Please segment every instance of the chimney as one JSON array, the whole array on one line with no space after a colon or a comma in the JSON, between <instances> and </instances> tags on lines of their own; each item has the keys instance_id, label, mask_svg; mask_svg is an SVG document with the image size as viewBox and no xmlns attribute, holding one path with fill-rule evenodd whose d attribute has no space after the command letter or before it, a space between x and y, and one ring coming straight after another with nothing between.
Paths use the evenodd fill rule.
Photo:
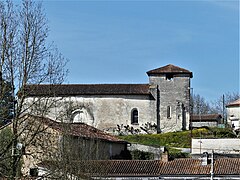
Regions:
<instances>
[{"instance_id":1,"label":"chimney","mask_svg":"<svg viewBox=\"0 0 240 180\"><path fill-rule=\"evenodd\" d=\"M162 151L161 157L161 161L164 162L168 162L169 159L168 155L168 151L166 149L163 153Z\"/></svg>"},{"instance_id":2,"label":"chimney","mask_svg":"<svg viewBox=\"0 0 240 180\"><path fill-rule=\"evenodd\" d=\"M209 154L206 152L204 152L202 157L200 158L201 162L201 163L203 166L208 165L211 161L209 158Z\"/></svg>"}]
</instances>

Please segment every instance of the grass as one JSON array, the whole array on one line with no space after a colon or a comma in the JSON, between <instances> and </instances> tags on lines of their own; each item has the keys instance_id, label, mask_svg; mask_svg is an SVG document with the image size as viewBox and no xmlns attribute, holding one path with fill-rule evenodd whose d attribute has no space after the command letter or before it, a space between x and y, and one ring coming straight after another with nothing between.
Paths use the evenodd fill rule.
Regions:
<instances>
[{"instance_id":1,"label":"grass","mask_svg":"<svg viewBox=\"0 0 240 180\"><path fill-rule=\"evenodd\" d=\"M118 137L122 139L132 143L136 143L151 146L157 147L162 146L168 147L189 148L190 148L191 144L191 131L182 131L180 132L172 132L160 134L152 134L136 135L120 136ZM230 138L237 137L232 133L231 129L208 128L207 128L203 128L199 129L196 129L192 130L192 137L197 138Z\"/></svg>"}]
</instances>

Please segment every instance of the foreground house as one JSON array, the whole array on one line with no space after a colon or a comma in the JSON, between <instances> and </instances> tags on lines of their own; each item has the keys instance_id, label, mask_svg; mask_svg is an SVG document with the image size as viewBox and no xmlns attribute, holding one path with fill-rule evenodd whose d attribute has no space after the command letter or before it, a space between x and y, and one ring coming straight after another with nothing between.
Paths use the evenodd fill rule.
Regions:
<instances>
[{"instance_id":1,"label":"foreground house","mask_svg":"<svg viewBox=\"0 0 240 180\"><path fill-rule=\"evenodd\" d=\"M79 160L106 160L116 158L120 159L124 158L124 154L126 154L127 148L128 143L102 131L83 123L65 123L54 121L48 118L30 115L24 115L19 122L19 127L18 132L22 132L18 140L19 148L18 149L22 151L23 159L22 173L26 175L33 171L37 166L37 164L43 161L58 161L59 164L63 164L67 166L73 161Z\"/></svg>"},{"instance_id":2,"label":"foreground house","mask_svg":"<svg viewBox=\"0 0 240 180\"><path fill-rule=\"evenodd\" d=\"M190 89L190 79L193 77L192 72L183 68L169 64L169 65L148 71L149 82L146 84L76 84L54 85L29 85L25 87L25 92L27 92L26 102L31 103L34 99L41 98L48 98L53 101L57 100L47 114L44 114L50 118L57 121L60 119L68 120L72 123L77 123L82 122L99 129L113 133L117 133L117 131L122 131L132 133L157 133L164 132L185 130L189 128L189 123L190 115L189 111ZM60 115L65 116L67 113L68 117L59 117Z\"/></svg>"}]
</instances>

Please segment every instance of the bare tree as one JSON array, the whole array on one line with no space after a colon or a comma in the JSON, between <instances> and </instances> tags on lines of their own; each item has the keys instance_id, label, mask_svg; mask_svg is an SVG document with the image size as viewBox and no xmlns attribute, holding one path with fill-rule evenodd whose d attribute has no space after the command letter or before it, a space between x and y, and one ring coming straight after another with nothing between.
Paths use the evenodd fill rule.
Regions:
<instances>
[{"instance_id":1,"label":"bare tree","mask_svg":"<svg viewBox=\"0 0 240 180\"><path fill-rule=\"evenodd\" d=\"M25 87L30 84L40 84L44 83L51 84L60 84L64 81L67 71L65 70L66 60L58 51L56 47L52 45L48 45L47 40L49 29L47 24L46 15L44 14L41 2L39 2L28 0L23 0L21 6L15 6L11 0L0 1L0 63L1 99L5 99L7 90L3 84L3 80L9 84L11 96L14 98L13 103L13 108L12 129L13 135L8 144L6 144L4 148L0 149L0 161L4 158L8 158L10 151L11 159L11 170L4 174L2 174L10 179L16 178L19 165L21 163L22 153L18 151L17 147L19 146L20 138L24 133L27 133L25 128L20 130L19 128L27 119L21 117L26 113L32 113L31 111L39 109L38 114L43 116L44 114L52 104L47 101L46 96L43 102L41 98L34 98L26 105L26 99L31 89L26 90ZM26 146L34 142L36 135L41 132L41 128L35 128L35 131L26 144L22 138L20 143ZM41 109L38 108L39 104L42 104Z\"/></svg>"},{"instance_id":2,"label":"bare tree","mask_svg":"<svg viewBox=\"0 0 240 180\"><path fill-rule=\"evenodd\" d=\"M211 108L208 102L206 101L204 97L202 97L198 94L194 94L192 97L193 110L193 114L209 114L211 112Z\"/></svg>"},{"instance_id":3,"label":"bare tree","mask_svg":"<svg viewBox=\"0 0 240 180\"><path fill-rule=\"evenodd\" d=\"M240 98L240 94L236 92L229 92L225 93L216 100L211 103L211 108L212 106L211 110L213 113L217 113L222 114L223 117L226 121L226 107L229 103L234 101Z\"/></svg>"}]
</instances>

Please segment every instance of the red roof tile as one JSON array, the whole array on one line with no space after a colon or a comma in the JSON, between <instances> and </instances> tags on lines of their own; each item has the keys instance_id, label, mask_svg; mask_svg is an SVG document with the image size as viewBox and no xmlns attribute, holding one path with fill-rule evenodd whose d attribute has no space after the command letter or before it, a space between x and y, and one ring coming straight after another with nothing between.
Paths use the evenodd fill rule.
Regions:
<instances>
[{"instance_id":1,"label":"red roof tile","mask_svg":"<svg viewBox=\"0 0 240 180\"><path fill-rule=\"evenodd\" d=\"M141 176L157 176L160 174L160 170L163 163L164 162L162 162L158 160L89 160L87 161L73 161L72 160L71 165L75 167L78 167L80 173L82 174L94 176L104 176L115 177L120 176L118 177L124 176L128 177ZM51 168L51 166L54 166L54 162L43 162L38 164L40 167Z\"/></svg>"},{"instance_id":2,"label":"red roof tile","mask_svg":"<svg viewBox=\"0 0 240 180\"><path fill-rule=\"evenodd\" d=\"M143 177L174 176L180 176L184 177L191 176L210 176L211 168L210 164L206 165L202 165L199 159L184 158L180 159L176 159L172 161L167 162L163 162L159 160L109 160L87 161L76 161L72 162L81 172L81 173L90 175L94 176L98 176L102 175L108 177ZM224 176L233 175L240 175L240 158L221 158L214 160L214 175ZM47 163L40 164L45 167Z\"/></svg>"},{"instance_id":3,"label":"red roof tile","mask_svg":"<svg viewBox=\"0 0 240 180\"><path fill-rule=\"evenodd\" d=\"M201 165L201 161L197 159L183 158L185 159L176 159L172 161L166 162L162 167L161 171L161 175L172 175L170 174L179 175L190 175L197 174L199 175L204 174L208 174L210 171L210 165L203 166Z\"/></svg>"},{"instance_id":4,"label":"red roof tile","mask_svg":"<svg viewBox=\"0 0 240 180\"><path fill-rule=\"evenodd\" d=\"M234 174L239 175L240 178L240 158L219 158L221 159L217 159L214 164L214 173L219 175L230 174Z\"/></svg>"},{"instance_id":5,"label":"red roof tile","mask_svg":"<svg viewBox=\"0 0 240 180\"><path fill-rule=\"evenodd\" d=\"M240 99L237 100L229 103L226 107L236 107L234 106L239 107L240 105Z\"/></svg>"},{"instance_id":6,"label":"red roof tile","mask_svg":"<svg viewBox=\"0 0 240 180\"><path fill-rule=\"evenodd\" d=\"M30 116L34 118L34 120L37 120L43 123L49 127L59 132L68 134L69 135L80 137L95 139L99 139L107 141L127 143L127 142L117 138L117 137L104 132L98 129L88 125L84 123L68 123L58 122L45 117L41 117L29 115Z\"/></svg>"},{"instance_id":7,"label":"red roof tile","mask_svg":"<svg viewBox=\"0 0 240 180\"><path fill-rule=\"evenodd\" d=\"M133 160L135 161L129 160L121 160L113 161L115 160L110 160L108 161L98 161L99 165L100 165L101 169L105 169L105 172L108 177L108 175L115 176L154 176L159 175L161 166L163 164L161 161L155 160L144 160L146 161L138 160Z\"/></svg>"}]
</instances>

